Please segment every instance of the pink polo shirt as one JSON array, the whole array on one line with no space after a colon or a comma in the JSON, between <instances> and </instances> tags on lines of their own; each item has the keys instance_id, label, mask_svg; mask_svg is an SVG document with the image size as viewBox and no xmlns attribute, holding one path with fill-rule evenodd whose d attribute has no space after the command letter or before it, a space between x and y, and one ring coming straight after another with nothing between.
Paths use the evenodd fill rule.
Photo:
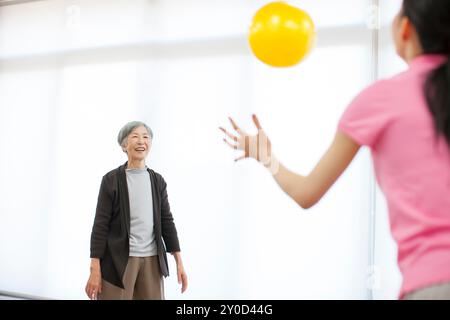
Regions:
<instances>
[{"instance_id":1,"label":"pink polo shirt","mask_svg":"<svg viewBox=\"0 0 450 320\"><path fill-rule=\"evenodd\" d=\"M390 79L378 81L360 93L348 107L339 122L338 129L361 145L370 147L378 183L386 198L388 206L391 231L398 246L398 264L403 277L403 281L399 298L412 291L431 285L444 282L450 282L450 149L443 138L436 139L432 117L428 109L423 91L423 83L427 73L447 60L444 55L421 55L413 60L408 70Z\"/></svg>"}]
</instances>

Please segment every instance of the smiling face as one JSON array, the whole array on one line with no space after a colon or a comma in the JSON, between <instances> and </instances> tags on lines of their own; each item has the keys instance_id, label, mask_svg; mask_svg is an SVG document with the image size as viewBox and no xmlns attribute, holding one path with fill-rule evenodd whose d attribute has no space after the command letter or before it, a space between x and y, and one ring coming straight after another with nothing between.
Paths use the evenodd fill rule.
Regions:
<instances>
[{"instance_id":1,"label":"smiling face","mask_svg":"<svg viewBox=\"0 0 450 320\"><path fill-rule=\"evenodd\" d=\"M152 143L151 138L149 133L144 126L139 126L132 130L132 132L128 136L123 147L124 151L127 153L129 162L140 161L145 160L151 148Z\"/></svg>"}]
</instances>

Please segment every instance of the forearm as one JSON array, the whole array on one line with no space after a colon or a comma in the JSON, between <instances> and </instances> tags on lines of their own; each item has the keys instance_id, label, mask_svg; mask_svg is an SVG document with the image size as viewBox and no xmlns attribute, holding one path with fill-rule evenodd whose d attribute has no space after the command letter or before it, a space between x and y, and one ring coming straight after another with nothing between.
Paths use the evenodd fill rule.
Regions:
<instances>
[{"instance_id":1,"label":"forearm","mask_svg":"<svg viewBox=\"0 0 450 320\"><path fill-rule=\"evenodd\" d=\"M288 169L273 156L270 165L266 166L271 172L275 180L284 192L296 202L297 204L306 209L312 206L315 202L310 192L308 192L307 183L307 177L297 174L293 172Z\"/></svg>"},{"instance_id":2,"label":"forearm","mask_svg":"<svg viewBox=\"0 0 450 320\"><path fill-rule=\"evenodd\" d=\"M316 204L329 189L348 166L358 151L360 147L357 143L343 134L337 133L333 142L312 171L306 176L302 176L291 171L284 167L273 155L269 168L277 182L283 190L303 208L307 209Z\"/></svg>"},{"instance_id":3,"label":"forearm","mask_svg":"<svg viewBox=\"0 0 450 320\"><path fill-rule=\"evenodd\" d=\"M182 265L181 251L180 253L180 251L176 251L171 253L173 256L177 265Z\"/></svg>"},{"instance_id":4,"label":"forearm","mask_svg":"<svg viewBox=\"0 0 450 320\"><path fill-rule=\"evenodd\" d=\"M100 259L98 258L91 258L91 262L90 269L91 272L100 272L101 268L100 267Z\"/></svg>"}]
</instances>

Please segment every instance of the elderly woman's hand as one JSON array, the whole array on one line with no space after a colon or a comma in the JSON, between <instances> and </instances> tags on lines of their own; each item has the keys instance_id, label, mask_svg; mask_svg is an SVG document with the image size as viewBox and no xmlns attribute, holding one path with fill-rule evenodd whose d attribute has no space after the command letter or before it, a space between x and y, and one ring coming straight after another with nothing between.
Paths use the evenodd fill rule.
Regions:
<instances>
[{"instance_id":1,"label":"elderly woman's hand","mask_svg":"<svg viewBox=\"0 0 450 320\"><path fill-rule=\"evenodd\" d=\"M181 254L178 250L177 252L173 252L171 253L174 257L177 267L177 275L178 283L182 285L181 292L182 294L186 291L188 284L188 278L186 273L184 269L183 263L181 258Z\"/></svg>"},{"instance_id":2,"label":"elderly woman's hand","mask_svg":"<svg viewBox=\"0 0 450 320\"><path fill-rule=\"evenodd\" d=\"M177 273L178 283L182 285L181 289L181 293L183 293L186 291L188 284L188 280L187 275L182 264L178 264L180 265L177 265Z\"/></svg>"},{"instance_id":3,"label":"elderly woman's hand","mask_svg":"<svg viewBox=\"0 0 450 320\"><path fill-rule=\"evenodd\" d=\"M86 293L91 300L97 300L99 292L100 293L101 293L102 287L102 279L100 266L99 262L94 261L91 265L91 272L85 290Z\"/></svg>"}]
</instances>

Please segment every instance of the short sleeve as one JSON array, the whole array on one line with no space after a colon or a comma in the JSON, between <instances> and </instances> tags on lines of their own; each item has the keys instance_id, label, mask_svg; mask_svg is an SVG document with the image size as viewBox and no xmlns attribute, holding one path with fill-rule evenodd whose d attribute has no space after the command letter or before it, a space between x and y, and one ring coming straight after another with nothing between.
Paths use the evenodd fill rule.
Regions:
<instances>
[{"instance_id":1,"label":"short sleeve","mask_svg":"<svg viewBox=\"0 0 450 320\"><path fill-rule=\"evenodd\" d=\"M358 144L370 147L374 147L377 141L382 134L392 118L395 111L388 98L389 92L389 84L386 79L377 82L364 90L356 96L347 108L341 118L338 125L338 131L342 132L357 142Z\"/></svg>"}]
</instances>

